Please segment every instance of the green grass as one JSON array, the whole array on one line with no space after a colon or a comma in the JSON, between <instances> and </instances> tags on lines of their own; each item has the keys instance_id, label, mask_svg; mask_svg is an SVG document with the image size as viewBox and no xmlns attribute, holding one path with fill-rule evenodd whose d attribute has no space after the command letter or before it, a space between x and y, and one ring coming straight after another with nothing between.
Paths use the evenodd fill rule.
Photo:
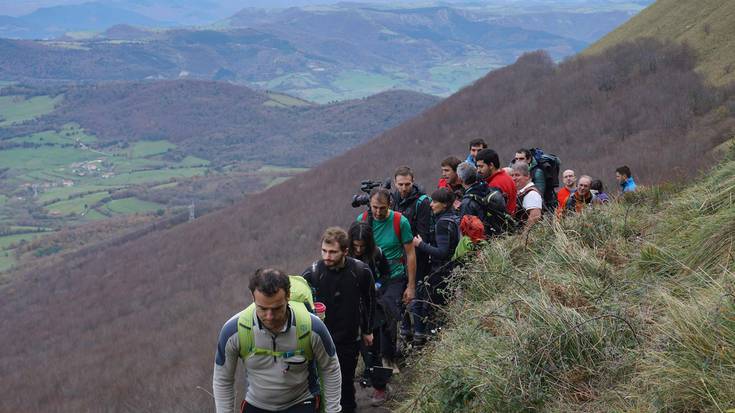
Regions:
<instances>
[{"instance_id":1,"label":"green grass","mask_svg":"<svg viewBox=\"0 0 735 413\"><path fill-rule=\"evenodd\" d=\"M528 239L509 237L492 241L454 275L449 288L454 298L442 313L447 320L441 336L410 362L414 376L398 412L514 412L537 411L564 412L610 411L725 411L735 408L735 264L732 253L735 246L735 159L713 170L705 179L678 193L666 187L652 187L605 206L559 222L548 220L535 227Z\"/></svg>"},{"instance_id":2,"label":"green grass","mask_svg":"<svg viewBox=\"0 0 735 413\"><path fill-rule=\"evenodd\" d=\"M101 183L103 182L110 185L125 185L149 183L162 182L174 178L186 178L204 174L208 168L200 167L202 168L188 168L166 169L136 172L118 175L111 178L98 181Z\"/></svg>"},{"instance_id":3,"label":"green grass","mask_svg":"<svg viewBox=\"0 0 735 413\"><path fill-rule=\"evenodd\" d=\"M272 165L264 165L258 169L257 173L270 174L280 174L282 173L295 174L307 171L309 168L287 167Z\"/></svg>"},{"instance_id":4,"label":"green grass","mask_svg":"<svg viewBox=\"0 0 735 413\"><path fill-rule=\"evenodd\" d=\"M15 265L16 261L12 251L0 251L0 272L2 272L11 269Z\"/></svg>"},{"instance_id":5,"label":"green grass","mask_svg":"<svg viewBox=\"0 0 735 413\"><path fill-rule=\"evenodd\" d=\"M697 69L716 85L724 85L735 80L735 7L735 2L716 0L684 1L674 0L659 0L584 51L585 54L596 54L613 45L643 37L650 37L687 43L697 51L698 57Z\"/></svg>"},{"instance_id":6,"label":"green grass","mask_svg":"<svg viewBox=\"0 0 735 413\"><path fill-rule=\"evenodd\" d=\"M152 212L162 207L162 205L156 203L140 200L132 197L112 201L106 204L106 208L110 211L117 214L124 214L139 213Z\"/></svg>"},{"instance_id":7,"label":"green grass","mask_svg":"<svg viewBox=\"0 0 735 413\"><path fill-rule=\"evenodd\" d=\"M64 97L60 96L54 98L47 96L39 96L28 99L22 96L0 96L0 127L11 125L20 122L33 119L51 112L55 107Z\"/></svg>"},{"instance_id":8,"label":"green grass","mask_svg":"<svg viewBox=\"0 0 735 413\"><path fill-rule=\"evenodd\" d=\"M48 211L55 211L59 212L63 215L67 215L73 213L80 214L86 210L85 205L90 207L97 202L105 198L110 196L106 191L91 194L84 196L63 201L45 206Z\"/></svg>"},{"instance_id":9,"label":"green grass","mask_svg":"<svg viewBox=\"0 0 735 413\"><path fill-rule=\"evenodd\" d=\"M175 149L176 145L165 140L161 140L157 141L142 141L136 142L134 146L132 151L133 157L138 158L142 158L150 156L164 153L170 149Z\"/></svg>"},{"instance_id":10,"label":"green grass","mask_svg":"<svg viewBox=\"0 0 735 413\"><path fill-rule=\"evenodd\" d=\"M265 106L288 107L300 107L310 106L314 105L310 102L291 96L274 92L268 92L267 94L270 99L264 103Z\"/></svg>"},{"instance_id":11,"label":"green grass","mask_svg":"<svg viewBox=\"0 0 735 413\"><path fill-rule=\"evenodd\" d=\"M178 166L191 166L210 165L210 161L204 159L189 155L190 156L187 156L178 163Z\"/></svg>"},{"instance_id":12,"label":"green grass","mask_svg":"<svg viewBox=\"0 0 735 413\"><path fill-rule=\"evenodd\" d=\"M51 167L67 166L72 163L100 159L98 154L86 152L70 147L40 147L38 148L17 148L6 150L0 150L0 165L21 171L46 170Z\"/></svg>"},{"instance_id":13,"label":"green grass","mask_svg":"<svg viewBox=\"0 0 735 413\"><path fill-rule=\"evenodd\" d=\"M95 191L96 192L105 192L111 189L119 188L112 186L105 186L103 187L95 185L76 185L69 187L57 187L49 189L39 193L38 202L46 202L55 199L66 200L69 196L77 194Z\"/></svg>"},{"instance_id":14,"label":"green grass","mask_svg":"<svg viewBox=\"0 0 735 413\"><path fill-rule=\"evenodd\" d=\"M3 236L0 237L0 250L4 250L11 246L12 244L16 244L24 240L26 241L30 241L42 235L41 233L31 233L27 234L23 234Z\"/></svg>"},{"instance_id":15,"label":"green grass","mask_svg":"<svg viewBox=\"0 0 735 413\"><path fill-rule=\"evenodd\" d=\"M6 195L0 194L0 206L1 206L7 203L8 197Z\"/></svg>"}]
</instances>

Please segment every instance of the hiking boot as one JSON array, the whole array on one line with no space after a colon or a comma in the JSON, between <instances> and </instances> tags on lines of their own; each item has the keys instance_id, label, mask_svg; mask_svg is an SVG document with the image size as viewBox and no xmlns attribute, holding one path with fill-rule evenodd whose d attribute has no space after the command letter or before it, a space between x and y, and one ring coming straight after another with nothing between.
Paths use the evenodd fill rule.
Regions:
<instances>
[{"instance_id":1,"label":"hiking boot","mask_svg":"<svg viewBox=\"0 0 735 413\"><path fill-rule=\"evenodd\" d=\"M427 340L427 336L424 334L416 334L413 339L412 343L412 347L417 348L415 349L420 349L426 344Z\"/></svg>"},{"instance_id":2,"label":"hiking boot","mask_svg":"<svg viewBox=\"0 0 735 413\"><path fill-rule=\"evenodd\" d=\"M382 362L383 366L392 370L392 374L399 374L400 370L395 360L384 358L383 357Z\"/></svg>"},{"instance_id":3,"label":"hiking boot","mask_svg":"<svg viewBox=\"0 0 735 413\"><path fill-rule=\"evenodd\" d=\"M388 397L388 390L387 388L385 389L375 389L372 396L371 401L371 405L374 406L379 406L385 403Z\"/></svg>"}]
</instances>

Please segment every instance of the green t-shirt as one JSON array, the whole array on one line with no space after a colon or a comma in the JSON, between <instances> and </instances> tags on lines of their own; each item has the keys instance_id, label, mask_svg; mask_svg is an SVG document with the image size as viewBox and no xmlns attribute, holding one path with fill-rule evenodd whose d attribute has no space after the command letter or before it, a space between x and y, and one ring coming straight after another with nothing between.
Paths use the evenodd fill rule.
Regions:
<instances>
[{"instance_id":1,"label":"green t-shirt","mask_svg":"<svg viewBox=\"0 0 735 413\"><path fill-rule=\"evenodd\" d=\"M394 211L390 210L387 218L383 220L373 219L372 226L374 239L377 246L379 246L390 265L391 273L390 278L401 277L405 275L405 266L401 260L404 255L404 244L409 243L413 241L413 235L408 221L405 216L401 216L400 223L400 229L401 239L398 238L393 226L394 215ZM362 221L364 213L357 216L357 221Z\"/></svg>"}]
</instances>

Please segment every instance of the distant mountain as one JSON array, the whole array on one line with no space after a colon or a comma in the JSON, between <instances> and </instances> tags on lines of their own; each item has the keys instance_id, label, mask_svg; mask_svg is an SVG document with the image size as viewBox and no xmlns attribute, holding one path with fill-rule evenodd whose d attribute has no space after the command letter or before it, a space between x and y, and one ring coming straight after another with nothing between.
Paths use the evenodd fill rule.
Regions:
<instances>
[{"instance_id":1,"label":"distant mountain","mask_svg":"<svg viewBox=\"0 0 735 413\"><path fill-rule=\"evenodd\" d=\"M642 184L697 174L697 167L707 163L706 151L732 136L734 91L709 89L692 69L695 63L693 54L679 46L643 41L614 47L599 56L575 58L558 65L546 54L538 52L522 56L516 64L493 72L415 118L342 155L236 205L173 228L152 232L134 242L65 257L49 267L18 275L1 288L0 386L4 391L0 404L1 411L96 411L112 408L154 411L212 411L211 372L218 331L225 319L249 303L246 286L249 275L260 266L276 266L296 274L319 255L319 235L329 225L347 226L358 212L348 206L362 179L385 178L399 165L408 164L414 168L419 182L432 189L439 174L439 162L447 155L465 156L469 139L483 136L500 154L504 165L517 147L539 146L561 157L563 166L610 181L616 166L628 163ZM39 343L50 343L39 352Z\"/></svg>"},{"instance_id":2,"label":"distant mountain","mask_svg":"<svg viewBox=\"0 0 735 413\"><path fill-rule=\"evenodd\" d=\"M476 79L488 70L510 63L526 50L546 49L557 60L585 48L585 42L539 31L504 26L480 20L470 12L447 7L401 9L343 5L309 10L294 8L272 12L245 10L228 20L226 29L174 30L143 32L118 25L94 40L31 42L0 40L0 52L5 57L0 63L0 80L59 80L89 81L194 78L199 79L221 79L223 73L228 80L265 89L279 91L322 103L340 99L359 98L390 89L407 89L438 95L446 95Z\"/></svg>"},{"instance_id":3,"label":"distant mountain","mask_svg":"<svg viewBox=\"0 0 735 413\"><path fill-rule=\"evenodd\" d=\"M537 30L590 43L596 41L622 24L638 12L629 9L628 11L612 11L579 13L563 12L533 13L509 15L498 17L493 17L489 19L492 23L512 27L518 27L530 30Z\"/></svg>"},{"instance_id":4,"label":"distant mountain","mask_svg":"<svg viewBox=\"0 0 735 413\"><path fill-rule=\"evenodd\" d=\"M200 157L221 165L233 162L254 161L293 167L310 167L362 143L375 135L419 114L440 100L435 97L410 91L391 91L362 99L346 101L328 105L314 105L303 101L295 105L281 104L278 97L224 82L178 80L135 83L117 83L72 87L64 90L65 101L51 114L40 119L34 127L38 130L53 129L70 122L75 122L97 137L102 144L143 140L165 139L175 144L186 154Z\"/></svg>"},{"instance_id":5,"label":"distant mountain","mask_svg":"<svg viewBox=\"0 0 735 413\"><path fill-rule=\"evenodd\" d=\"M659 0L626 23L609 34L586 50L584 54L595 54L614 45L637 38L648 37L680 42L685 42L696 49L699 55L698 68L711 82L720 85L735 81L735 1L707 0L685 0Z\"/></svg>"},{"instance_id":6,"label":"distant mountain","mask_svg":"<svg viewBox=\"0 0 735 413\"><path fill-rule=\"evenodd\" d=\"M128 10L111 6L98 2L73 5L64 5L42 8L21 17L0 16L0 37L9 38L36 39L43 39L61 36L68 32L102 31L116 24L126 24L135 26L154 27L166 26L167 24Z\"/></svg>"}]
</instances>

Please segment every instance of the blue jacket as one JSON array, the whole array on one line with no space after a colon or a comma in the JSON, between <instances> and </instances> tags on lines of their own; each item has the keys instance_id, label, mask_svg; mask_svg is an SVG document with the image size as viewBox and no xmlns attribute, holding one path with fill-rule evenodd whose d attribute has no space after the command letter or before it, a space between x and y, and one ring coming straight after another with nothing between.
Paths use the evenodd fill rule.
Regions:
<instances>
[{"instance_id":1,"label":"blue jacket","mask_svg":"<svg viewBox=\"0 0 735 413\"><path fill-rule=\"evenodd\" d=\"M621 192L625 193L628 192L635 192L637 187L633 177L629 177L629 178L620 184Z\"/></svg>"},{"instance_id":2,"label":"blue jacket","mask_svg":"<svg viewBox=\"0 0 735 413\"><path fill-rule=\"evenodd\" d=\"M470 153L465 160L465 162L470 163L472 165L476 167L477 166L476 161L472 156Z\"/></svg>"}]
</instances>

